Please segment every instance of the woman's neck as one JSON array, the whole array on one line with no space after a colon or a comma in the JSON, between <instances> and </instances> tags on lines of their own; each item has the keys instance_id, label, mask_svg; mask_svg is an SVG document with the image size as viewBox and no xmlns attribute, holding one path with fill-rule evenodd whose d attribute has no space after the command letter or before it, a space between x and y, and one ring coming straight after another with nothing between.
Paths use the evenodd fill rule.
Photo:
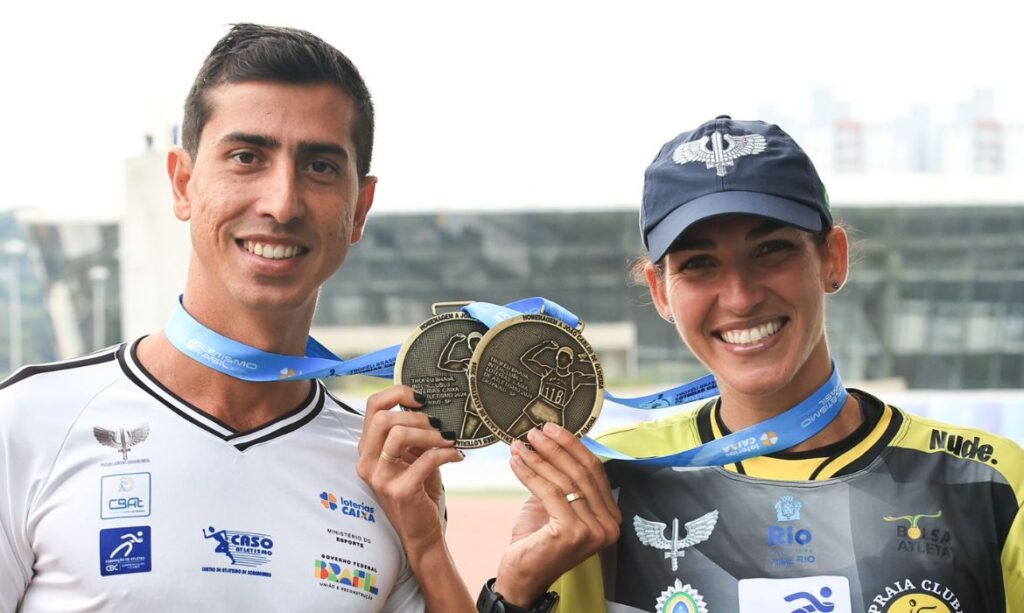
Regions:
<instances>
[{"instance_id":1,"label":"woman's neck","mask_svg":"<svg viewBox=\"0 0 1024 613\"><path fill-rule=\"evenodd\" d=\"M730 431L736 432L775 417L798 405L827 383L832 374L832 363L825 348L817 357L812 355L801 371L783 386L766 393L754 394L744 393L726 384L721 384L720 419ZM837 415L825 428L801 443L788 449L788 451L802 451L819 448L839 441L850 435L865 421L858 402L853 396L849 396Z\"/></svg>"}]
</instances>

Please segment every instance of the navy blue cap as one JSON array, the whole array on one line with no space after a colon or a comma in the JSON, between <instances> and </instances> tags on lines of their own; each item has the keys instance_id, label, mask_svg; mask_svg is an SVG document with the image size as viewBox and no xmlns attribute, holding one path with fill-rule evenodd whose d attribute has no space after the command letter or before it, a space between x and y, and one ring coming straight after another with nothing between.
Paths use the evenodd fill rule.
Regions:
<instances>
[{"instance_id":1,"label":"navy blue cap","mask_svg":"<svg viewBox=\"0 0 1024 613\"><path fill-rule=\"evenodd\" d=\"M832 226L833 222L826 191L809 157L790 136L777 126L758 121L736 121L727 116L720 116L692 131L681 134L664 145L646 171L640 223L644 241L652 261L659 262L679 236L694 224L710 217L731 214L747 214L773 219L810 232L818 232Z\"/></svg>"}]
</instances>

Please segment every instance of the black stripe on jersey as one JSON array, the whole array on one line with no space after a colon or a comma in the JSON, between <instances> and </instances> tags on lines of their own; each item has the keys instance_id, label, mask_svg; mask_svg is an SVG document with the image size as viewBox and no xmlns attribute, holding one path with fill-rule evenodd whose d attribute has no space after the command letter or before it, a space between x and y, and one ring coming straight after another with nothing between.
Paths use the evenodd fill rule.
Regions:
<instances>
[{"instance_id":1,"label":"black stripe on jersey","mask_svg":"<svg viewBox=\"0 0 1024 613\"><path fill-rule=\"evenodd\" d=\"M832 478L840 477L854 473L867 467L883 450L887 448L902 426L904 418L901 412L890 408L892 415L890 422L885 431L876 443L859 457L837 471ZM878 399L866 394L861 393L861 398L867 397L878 404L884 413L885 408Z\"/></svg>"},{"instance_id":2,"label":"black stripe on jersey","mask_svg":"<svg viewBox=\"0 0 1024 613\"><path fill-rule=\"evenodd\" d=\"M268 441L293 431L310 422L319 415L324 405L324 395L321 395L314 409L305 417L287 426L269 433L262 437L249 441L241 443L236 443L235 447L241 451L244 451L251 446ZM314 387L323 385L318 381L316 381ZM305 404L304 406L299 408L305 408Z\"/></svg>"},{"instance_id":3,"label":"black stripe on jersey","mask_svg":"<svg viewBox=\"0 0 1024 613\"><path fill-rule=\"evenodd\" d=\"M317 391L323 387L319 381L314 381L306 398L294 409L272 421L252 429L240 432L215 417L183 399L161 383L139 362L136 352L140 339L128 347L123 347L117 353L117 358L123 371L132 382L162 404L187 421L227 442L267 429L306 410L317 395ZM249 441L233 444L240 452L258 442L262 442L290 432L307 423L318 415L323 406L322 395L310 414L295 423L273 431L262 437ZM212 422L227 430L227 434L212 428L180 408L153 390L151 386L155 386L179 403ZM133 363L146 377L148 381L141 380L132 370L127 362L126 351L131 353L130 358Z\"/></svg>"},{"instance_id":4,"label":"black stripe on jersey","mask_svg":"<svg viewBox=\"0 0 1024 613\"><path fill-rule=\"evenodd\" d=\"M697 423L698 431L702 443L707 443L716 439L712 422L713 419L717 423L720 433L727 434L728 430L721 421L719 415L721 410L717 410L720 402L720 398L710 401L701 407L697 415ZM746 471L741 461L733 464L738 474L746 475Z\"/></svg>"},{"instance_id":5,"label":"black stripe on jersey","mask_svg":"<svg viewBox=\"0 0 1024 613\"><path fill-rule=\"evenodd\" d=\"M38 374L53 372L103 363L114 360L122 345L106 348L88 355L66 361L24 366L0 383L0 390Z\"/></svg>"},{"instance_id":6,"label":"black stripe on jersey","mask_svg":"<svg viewBox=\"0 0 1024 613\"><path fill-rule=\"evenodd\" d=\"M871 434L879 423L885 411L885 407L881 401L867 393L851 389L851 393L857 400L864 419L861 425L852 433L840 441L818 448L794 452L782 451L767 455L767 457L789 460L820 458L825 459L809 476L808 480L815 480L824 469ZM841 468L830 479L855 472L869 465L893 438L902 423L902 417L896 412L882 437L870 449L848 465ZM713 422L724 437L732 433L722 420L720 406L717 400L704 405L698 413L697 422L698 429L702 442L708 442L714 439ZM733 464L739 474L747 474L742 462Z\"/></svg>"},{"instance_id":7,"label":"black stripe on jersey","mask_svg":"<svg viewBox=\"0 0 1024 613\"><path fill-rule=\"evenodd\" d=\"M348 405L337 397L324 385L324 392L338 405L343 409L353 414L363 417L365 414L360 412Z\"/></svg>"}]
</instances>

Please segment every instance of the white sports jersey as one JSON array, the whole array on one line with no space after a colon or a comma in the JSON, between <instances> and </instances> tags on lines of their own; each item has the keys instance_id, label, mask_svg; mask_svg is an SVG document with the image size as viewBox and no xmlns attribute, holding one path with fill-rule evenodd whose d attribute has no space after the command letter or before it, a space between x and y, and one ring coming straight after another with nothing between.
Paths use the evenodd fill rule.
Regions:
<instances>
[{"instance_id":1,"label":"white sports jersey","mask_svg":"<svg viewBox=\"0 0 1024 613\"><path fill-rule=\"evenodd\" d=\"M320 382L314 382L309 397L296 409L257 430L239 433L171 393L142 368L135 357L135 342L71 361L23 368L0 386L0 612L143 611L423 611L425 605L397 535L368 486L355 473L362 416L330 396Z\"/></svg>"}]
</instances>

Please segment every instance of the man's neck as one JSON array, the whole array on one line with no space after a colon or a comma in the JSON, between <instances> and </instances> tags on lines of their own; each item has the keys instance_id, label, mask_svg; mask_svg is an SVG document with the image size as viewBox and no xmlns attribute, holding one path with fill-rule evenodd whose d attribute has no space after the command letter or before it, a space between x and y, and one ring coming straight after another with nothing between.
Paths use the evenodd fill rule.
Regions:
<instances>
[{"instance_id":1,"label":"man's neck","mask_svg":"<svg viewBox=\"0 0 1024 613\"><path fill-rule=\"evenodd\" d=\"M248 431L269 423L299 406L308 395L311 383L307 381L249 382L234 378L209 368L193 360L175 348L162 332L143 339L137 347L137 356L142 366L156 379L176 395L238 431Z\"/></svg>"}]
</instances>

